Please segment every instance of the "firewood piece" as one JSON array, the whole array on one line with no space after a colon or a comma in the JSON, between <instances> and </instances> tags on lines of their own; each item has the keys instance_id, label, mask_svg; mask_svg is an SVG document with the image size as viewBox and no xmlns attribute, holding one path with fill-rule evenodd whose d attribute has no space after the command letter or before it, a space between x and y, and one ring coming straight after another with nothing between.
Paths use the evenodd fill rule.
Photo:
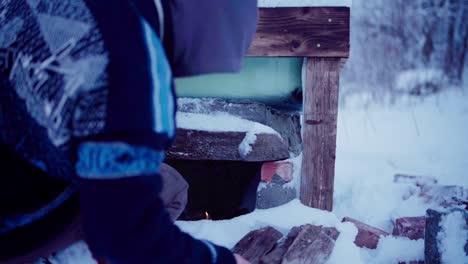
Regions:
<instances>
[{"instance_id":1,"label":"firewood piece","mask_svg":"<svg viewBox=\"0 0 468 264\"><path fill-rule=\"evenodd\" d=\"M358 233L354 242L358 247L364 247L372 249L376 249L381 236L387 236L390 234L389 233L366 224L359 221L351 218L347 217L343 218L342 222L350 222L354 224L357 228L358 229Z\"/></svg>"},{"instance_id":2,"label":"firewood piece","mask_svg":"<svg viewBox=\"0 0 468 264\"><path fill-rule=\"evenodd\" d=\"M284 159L289 157L288 147L284 140L276 134L268 134L264 133L258 134L257 133L255 143L251 146L253 150L243 157L239 154L239 146L246 136L247 132L220 132L178 129L175 141L167 153L167 159L197 160L219 160L242 161L272 161Z\"/></svg>"},{"instance_id":3,"label":"firewood piece","mask_svg":"<svg viewBox=\"0 0 468 264\"><path fill-rule=\"evenodd\" d=\"M426 220L425 215L421 217L407 217L399 218L395 220L394 228L392 234L393 236L406 237L413 240L423 239L425 235L425 230Z\"/></svg>"},{"instance_id":4,"label":"firewood piece","mask_svg":"<svg viewBox=\"0 0 468 264\"><path fill-rule=\"evenodd\" d=\"M285 254L298 235L301 230L303 230L304 226L300 226L302 227L295 227L291 229L291 230L285 238L279 241L277 245L274 248L274 249L262 257L260 261L260 264L281 264L283 258Z\"/></svg>"},{"instance_id":5,"label":"firewood piece","mask_svg":"<svg viewBox=\"0 0 468 264\"><path fill-rule=\"evenodd\" d=\"M319 264L326 263L334 247L336 240L340 233L334 228L327 228L320 226L306 225L299 233L294 241L284 256L282 264Z\"/></svg>"},{"instance_id":6,"label":"firewood piece","mask_svg":"<svg viewBox=\"0 0 468 264\"><path fill-rule=\"evenodd\" d=\"M281 232L271 227L266 227L261 229L250 232L235 245L232 252L238 254L242 256L253 264L259 263L260 259L275 246L277 241L283 236Z\"/></svg>"}]
</instances>

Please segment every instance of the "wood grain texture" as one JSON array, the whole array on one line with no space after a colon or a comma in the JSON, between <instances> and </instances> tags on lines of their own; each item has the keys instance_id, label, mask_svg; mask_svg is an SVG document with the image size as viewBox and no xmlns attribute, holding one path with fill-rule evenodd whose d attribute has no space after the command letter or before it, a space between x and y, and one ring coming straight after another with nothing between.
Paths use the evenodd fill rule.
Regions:
<instances>
[{"instance_id":1,"label":"wood grain texture","mask_svg":"<svg viewBox=\"0 0 468 264\"><path fill-rule=\"evenodd\" d=\"M247 55L263 57L267 56L284 57L349 57L350 41L350 9L347 7L290 7L286 8L259 8L259 21L257 30L252 44Z\"/></svg>"},{"instance_id":2,"label":"wood grain texture","mask_svg":"<svg viewBox=\"0 0 468 264\"><path fill-rule=\"evenodd\" d=\"M300 226L302 227L293 227L286 237L280 240L274 248L260 259L260 264L281 264L284 256L300 232L303 230L304 226Z\"/></svg>"},{"instance_id":3,"label":"wood grain texture","mask_svg":"<svg viewBox=\"0 0 468 264\"><path fill-rule=\"evenodd\" d=\"M335 242L339 235L339 233L334 227L324 227L320 226L306 225L299 233L284 256L282 264L319 264L326 263L334 248Z\"/></svg>"},{"instance_id":4,"label":"wood grain texture","mask_svg":"<svg viewBox=\"0 0 468 264\"><path fill-rule=\"evenodd\" d=\"M261 258L273 248L275 247L277 241L283 236L281 232L271 227L267 227L265 228L249 232L246 236L237 243L232 250L233 252L242 256L246 259L253 264L258 264Z\"/></svg>"},{"instance_id":5,"label":"wood grain texture","mask_svg":"<svg viewBox=\"0 0 468 264\"><path fill-rule=\"evenodd\" d=\"M333 250L336 240L340 234L336 228L332 227L326 227L307 224L302 226L292 228L286 237L282 237L282 233L271 227L267 227L250 232L239 241L232 250L233 252L241 255L253 264L319 264L326 263Z\"/></svg>"},{"instance_id":6,"label":"wood grain texture","mask_svg":"<svg viewBox=\"0 0 468 264\"><path fill-rule=\"evenodd\" d=\"M331 211L333 207L334 176L335 168L336 139L338 104L340 58L310 58L307 63L306 78L306 83L304 89L304 98L303 150L302 173L300 196L301 202L306 205L312 207Z\"/></svg>"},{"instance_id":7,"label":"wood grain texture","mask_svg":"<svg viewBox=\"0 0 468 264\"><path fill-rule=\"evenodd\" d=\"M177 129L176 138L173 144L166 154L167 159L196 160L215 160L238 161L249 161L253 162L274 161L289 158L288 145L281 137L275 134L258 134L255 142L252 146L252 151L245 156L241 156L239 152L239 146L246 136L247 132L221 132L205 131L182 129Z\"/></svg>"}]
</instances>

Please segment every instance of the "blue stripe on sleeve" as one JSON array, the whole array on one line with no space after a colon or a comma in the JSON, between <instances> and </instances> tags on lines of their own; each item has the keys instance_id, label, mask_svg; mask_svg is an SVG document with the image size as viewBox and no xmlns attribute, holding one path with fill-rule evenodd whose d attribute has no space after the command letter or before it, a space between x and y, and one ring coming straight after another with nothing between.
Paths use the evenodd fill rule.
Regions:
<instances>
[{"instance_id":1,"label":"blue stripe on sleeve","mask_svg":"<svg viewBox=\"0 0 468 264\"><path fill-rule=\"evenodd\" d=\"M172 74L163 48L159 39L154 31L146 21L142 18L142 22L149 58L149 64L152 83L153 94L154 130L159 133L166 133L170 136L173 136L175 131L173 116L174 108L174 104L173 95L171 90L172 78Z\"/></svg>"}]
</instances>

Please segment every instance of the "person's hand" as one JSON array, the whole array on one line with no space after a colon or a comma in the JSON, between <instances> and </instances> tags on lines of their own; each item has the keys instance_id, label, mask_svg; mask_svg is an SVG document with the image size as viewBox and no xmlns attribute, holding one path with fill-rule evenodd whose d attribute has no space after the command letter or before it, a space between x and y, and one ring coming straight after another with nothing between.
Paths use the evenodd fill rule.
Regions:
<instances>
[{"instance_id":1,"label":"person's hand","mask_svg":"<svg viewBox=\"0 0 468 264\"><path fill-rule=\"evenodd\" d=\"M250 264L250 262L246 260L241 256L237 254L234 254L237 264Z\"/></svg>"}]
</instances>

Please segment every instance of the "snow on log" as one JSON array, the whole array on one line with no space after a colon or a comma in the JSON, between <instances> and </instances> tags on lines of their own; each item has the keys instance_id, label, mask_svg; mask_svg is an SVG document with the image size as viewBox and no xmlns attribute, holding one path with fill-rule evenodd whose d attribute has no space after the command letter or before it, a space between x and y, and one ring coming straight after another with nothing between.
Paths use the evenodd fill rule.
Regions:
<instances>
[{"instance_id":1,"label":"snow on log","mask_svg":"<svg viewBox=\"0 0 468 264\"><path fill-rule=\"evenodd\" d=\"M351 218L345 217L342 222L351 222L357 227L358 231L355 241L356 246L360 247L364 247L372 249L376 249L380 238L382 236L387 236L390 234L389 233L366 224Z\"/></svg>"},{"instance_id":2,"label":"snow on log","mask_svg":"<svg viewBox=\"0 0 468 264\"><path fill-rule=\"evenodd\" d=\"M253 145L254 145L257 139L257 135L252 131L248 131L243 140L239 145L239 153L243 159L244 158L245 158L251 153Z\"/></svg>"},{"instance_id":3,"label":"snow on log","mask_svg":"<svg viewBox=\"0 0 468 264\"><path fill-rule=\"evenodd\" d=\"M467 263L462 260L467 260L468 252L468 212L460 209L455 209L444 211L439 211L428 209L426 215L425 251L425 264L446 263Z\"/></svg>"},{"instance_id":4,"label":"snow on log","mask_svg":"<svg viewBox=\"0 0 468 264\"><path fill-rule=\"evenodd\" d=\"M174 143L167 153L167 159L204 160L259 161L271 161L284 159L289 157L288 145L278 133L270 127L224 113L202 114L178 112L177 117L177 123L178 127L176 138Z\"/></svg>"}]
</instances>

